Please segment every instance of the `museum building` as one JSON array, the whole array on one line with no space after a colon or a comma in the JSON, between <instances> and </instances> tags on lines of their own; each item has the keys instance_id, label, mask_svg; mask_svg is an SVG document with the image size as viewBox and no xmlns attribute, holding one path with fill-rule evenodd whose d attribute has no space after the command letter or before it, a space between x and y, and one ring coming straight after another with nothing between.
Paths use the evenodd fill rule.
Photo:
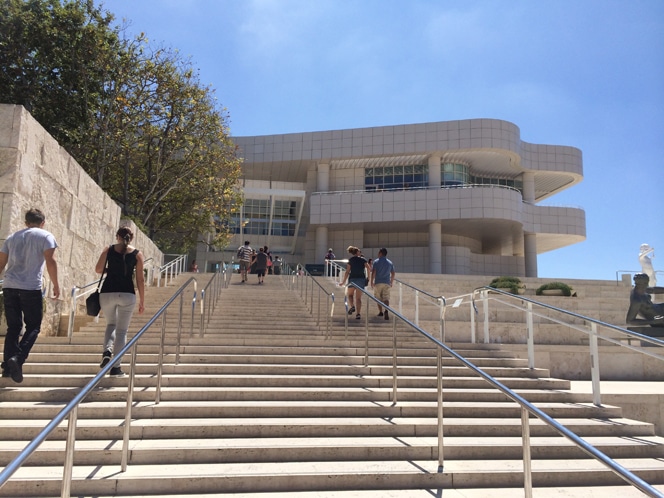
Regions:
<instances>
[{"instance_id":1,"label":"museum building","mask_svg":"<svg viewBox=\"0 0 664 498\"><path fill-rule=\"evenodd\" d=\"M268 245L272 253L293 264L321 263L329 247L339 259L345 258L348 245L359 246L366 258L376 257L380 247L386 247L399 272L476 275L504 275L537 277L537 255L585 240L585 212L578 208L539 204L583 180L581 150L568 146L532 144L521 140L518 126L495 118L465 120L276 135L233 137L243 162L242 187L245 201L235 212L231 227L233 241L225 252L200 243L195 257L209 269L220 261L229 261L245 239L255 248Z\"/></svg>"}]
</instances>

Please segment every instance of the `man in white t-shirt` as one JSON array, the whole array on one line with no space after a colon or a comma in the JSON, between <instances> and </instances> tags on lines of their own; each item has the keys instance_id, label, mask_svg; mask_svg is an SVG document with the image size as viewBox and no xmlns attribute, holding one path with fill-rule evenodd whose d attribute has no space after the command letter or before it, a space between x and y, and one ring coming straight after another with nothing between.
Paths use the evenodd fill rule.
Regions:
<instances>
[{"instance_id":1,"label":"man in white t-shirt","mask_svg":"<svg viewBox=\"0 0 664 498\"><path fill-rule=\"evenodd\" d=\"M45 217L41 210L33 208L26 212L25 219L26 228L11 234L6 240L0 250L0 273L6 269L3 284L4 307L7 324L7 333L4 344L2 368L2 377L11 377L13 381L19 383L23 381L22 368L40 332L43 312L42 277L45 265L52 284L54 298L58 298L60 294L57 271L57 265L54 255L57 243L53 235L44 229ZM25 324L25 332L21 338L20 333Z\"/></svg>"}]
</instances>

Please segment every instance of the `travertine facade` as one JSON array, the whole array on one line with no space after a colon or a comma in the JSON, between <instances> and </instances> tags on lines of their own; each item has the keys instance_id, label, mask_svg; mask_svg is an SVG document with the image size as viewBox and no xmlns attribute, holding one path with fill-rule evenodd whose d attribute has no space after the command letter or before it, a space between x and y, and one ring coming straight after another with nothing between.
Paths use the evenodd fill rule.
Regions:
<instances>
[{"instance_id":1,"label":"travertine facade","mask_svg":"<svg viewBox=\"0 0 664 498\"><path fill-rule=\"evenodd\" d=\"M32 206L43 210L47 217L45 228L54 234L59 245L56 255L59 265L61 295L59 301L47 300L47 310L41 333L51 335L56 333L60 314L69 311L72 286L87 284L95 279L94 265L103 246L114 242L115 231L122 224L130 225L136 234L134 243L154 264L162 264L163 255L156 245L131 222L122 221L120 208L83 170L78 164L44 129L22 106L0 104L0 244L13 232L24 227L24 212Z\"/></svg>"},{"instance_id":2,"label":"travertine facade","mask_svg":"<svg viewBox=\"0 0 664 498\"><path fill-rule=\"evenodd\" d=\"M517 125L496 118L466 120L261 136L233 137L243 161L245 203L239 207L231 226L234 234L230 253L209 252L206 245L199 246L198 261L208 268L210 263L229 258L245 239L255 246L269 245L273 255L279 254L290 263L322 263L328 248L333 248L338 258L347 258L346 246L358 246L367 257L376 257L380 247L388 248L390 258L401 272L437 274L537 276L537 255L583 241L586 236L585 212L579 208L542 205L543 201L583 180L582 153L575 147L534 144L523 141Z\"/></svg>"}]
</instances>

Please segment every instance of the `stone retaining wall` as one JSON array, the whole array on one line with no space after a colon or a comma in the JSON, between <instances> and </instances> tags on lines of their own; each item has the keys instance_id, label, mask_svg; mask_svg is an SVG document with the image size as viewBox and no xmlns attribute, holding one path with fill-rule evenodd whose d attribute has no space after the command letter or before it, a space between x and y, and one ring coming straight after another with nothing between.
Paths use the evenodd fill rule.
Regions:
<instances>
[{"instance_id":1,"label":"stone retaining wall","mask_svg":"<svg viewBox=\"0 0 664 498\"><path fill-rule=\"evenodd\" d=\"M58 300L47 299L47 307L41 333L54 336L57 332L60 314L69 312L72 287L92 282L96 277L94 267L103 246L115 242L115 233L120 225L129 225L135 233L134 245L142 251L146 260L152 258L154 264L162 265L164 255L145 234L137 230L134 222L121 219L121 209L94 181L53 137L21 106L0 104L0 245L13 232L24 227L24 212L32 207L40 208L46 215L45 228L54 234L59 245L57 256L61 295ZM49 296L53 294L45 270ZM3 326L0 334L6 333Z\"/></svg>"}]
</instances>

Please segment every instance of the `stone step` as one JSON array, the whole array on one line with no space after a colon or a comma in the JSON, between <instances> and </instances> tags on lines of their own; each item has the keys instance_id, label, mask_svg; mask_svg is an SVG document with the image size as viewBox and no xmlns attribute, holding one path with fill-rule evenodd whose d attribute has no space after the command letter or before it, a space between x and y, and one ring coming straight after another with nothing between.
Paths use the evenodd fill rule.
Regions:
<instances>
[{"instance_id":1,"label":"stone step","mask_svg":"<svg viewBox=\"0 0 664 498\"><path fill-rule=\"evenodd\" d=\"M340 289L332 286L337 298L329 338L323 319L318 325L300 296L287 290L282 278L270 276L264 286L233 284L222 292L203 337L199 337L200 315L183 314L179 363L174 365L178 323L171 312L165 326L167 343L160 401L156 403L156 369L162 324L155 324L139 346L131 416L129 468L122 474L119 465L129 379L104 378L98 388L79 406L72 496L201 495L279 493L297 497L299 492L342 497L368 487L384 496L416 496L445 488L445 496L468 490L468 496L509 496L513 489L523 496L521 408L446 355L443 360L445 466L437 469L437 389L434 347L400 323L396 328L398 357L397 403L393 403L392 368L393 322L375 318L375 304L362 309L368 318L370 365L364 368L365 320L347 319ZM664 447L652 424L626 419L618 406L594 406L590 394L569 392L570 382L551 378L547 369L527 369L527 363L497 344L470 344L469 308L449 311L446 332L460 339L447 343L545 412L655 484L664 483ZM40 338L25 368L25 381L19 386L4 378L0 385L0 460L4 465L98 372L104 320L77 331L71 343L63 338ZM535 487L552 486L557 490L624 484L603 466L586 456L536 418L530 419ZM0 492L0 496L60 496L66 420ZM523 327L523 311L497 309L491 318L506 320L491 325L492 336L520 340ZM259 313L247 312L247 302L267 303ZM536 327L552 337L556 329L538 321ZM434 337L439 332L434 306L430 324ZM132 323L133 332L150 318L144 315ZM165 301L177 286L158 296ZM630 496L632 488L617 488Z\"/></svg>"},{"instance_id":2,"label":"stone step","mask_svg":"<svg viewBox=\"0 0 664 498\"><path fill-rule=\"evenodd\" d=\"M322 461L267 463L229 463L158 465L129 465L124 473L118 464L74 466L70 491L74 495L135 495L139 493L165 496L176 493L194 495L209 493L225 494L247 491L247 482L251 482L251 492L284 492L308 490L401 489L445 489L523 487L522 464L521 460L446 460L444 470L438 470L438 462L430 460L405 461L338 462ZM623 481L600 463L589 460L532 460L533 486L619 486ZM59 496L63 469L59 466L39 468L42 475L36 482L32 475L32 469L26 466L18 470L13 479L0 489L0 496ZM664 480L664 463L656 459L618 459L620 464L634 469L635 473L648 482L661 485Z\"/></svg>"},{"instance_id":3,"label":"stone step","mask_svg":"<svg viewBox=\"0 0 664 498\"><path fill-rule=\"evenodd\" d=\"M285 493L278 492L269 494L269 498L412 498L430 498L443 490L431 489L397 489L359 490L355 489L346 491L321 491L311 492L289 491ZM587 487L583 486L571 487L542 487L533 489L533 497L538 498L604 498L608 497L633 498L643 498L643 493L637 489L630 486L599 486ZM444 493L445 498L484 498L495 496L502 498L523 498L525 492L520 488L489 488L465 489L458 490L445 488ZM233 493L233 498L266 498L266 493ZM190 498L192 495L171 494L163 495L172 498ZM200 497L218 496L218 493L197 493ZM122 495L128 498L145 498L145 496L127 495ZM664 486L655 486L655 488L664 491ZM105 498L105 495L95 495L95 498Z\"/></svg>"},{"instance_id":4,"label":"stone step","mask_svg":"<svg viewBox=\"0 0 664 498\"><path fill-rule=\"evenodd\" d=\"M176 464L259 463L317 461L322 462L354 461L363 462L396 460L437 460L437 437L382 437L378 436L277 438L216 438L208 436L195 439L144 439L132 443L128 465L169 465ZM523 455L523 443L521 437L484 437L481 442L470 443L467 437L445 437L445 461L464 460L520 460ZM612 458L659 458L664 456L664 450L654 438L640 437L637 443L618 438L588 437L587 442ZM121 459L122 441L77 440L74 465L111 465ZM531 437L531 459L536 460L563 459L584 459L586 453L563 437ZM49 440L43 443L26 465L56 465L64 460L66 441ZM5 442L0 452L0 465L7 465L25 446L23 441Z\"/></svg>"},{"instance_id":5,"label":"stone step","mask_svg":"<svg viewBox=\"0 0 664 498\"><path fill-rule=\"evenodd\" d=\"M335 437L421 437L433 437L437 435L437 420L433 418L407 417L347 417L343 418L325 417L306 418L293 416L281 418L226 418L222 417L200 418L140 418L132 421L130 431L132 440L172 438L176 440L206 437L215 438L233 438L326 437L333 433ZM445 416L443 430L445 437L470 438L467 442L475 442L482 437L521 437L521 419L511 418L457 418ZM622 418L594 419L561 418L557 420L583 438L618 436L625 438L654 436L652 424ZM76 432L77 440L122 439L124 429L117 419L95 418L80 418ZM0 419L0 436L5 441L26 441L36 436L50 419L32 419L22 420L22 431L16 432L13 419ZM530 419L530 431L532 437L559 436L556 432L538 419ZM67 435L67 422L62 422L49 439L54 440L64 440Z\"/></svg>"}]
</instances>

